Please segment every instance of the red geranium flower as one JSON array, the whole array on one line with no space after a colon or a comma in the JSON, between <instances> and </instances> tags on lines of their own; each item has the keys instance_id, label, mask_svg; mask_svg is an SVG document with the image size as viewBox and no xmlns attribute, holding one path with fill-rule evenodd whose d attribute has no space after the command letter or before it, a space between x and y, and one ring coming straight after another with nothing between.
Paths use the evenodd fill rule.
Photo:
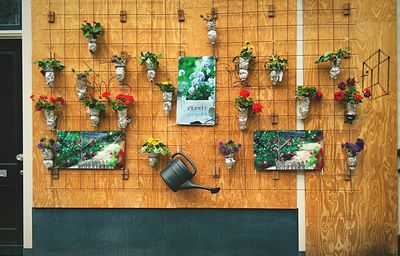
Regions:
<instances>
[{"instance_id":1,"label":"red geranium flower","mask_svg":"<svg viewBox=\"0 0 400 256\"><path fill-rule=\"evenodd\" d=\"M345 95L344 91L337 91L339 92L335 92L334 97L334 98L336 101L340 101L344 100L345 96Z\"/></svg>"},{"instance_id":2,"label":"red geranium flower","mask_svg":"<svg viewBox=\"0 0 400 256\"><path fill-rule=\"evenodd\" d=\"M364 97L368 98L372 96L371 90L368 86L366 89L365 87L363 94L364 92Z\"/></svg>"},{"instance_id":3,"label":"red geranium flower","mask_svg":"<svg viewBox=\"0 0 400 256\"><path fill-rule=\"evenodd\" d=\"M242 89L240 92L240 96L244 98L246 98L250 96L250 92L246 89Z\"/></svg>"},{"instance_id":4,"label":"red geranium flower","mask_svg":"<svg viewBox=\"0 0 400 256\"><path fill-rule=\"evenodd\" d=\"M323 95L322 92L318 89L316 93L316 97L320 99L324 96Z\"/></svg>"},{"instance_id":5,"label":"red geranium flower","mask_svg":"<svg viewBox=\"0 0 400 256\"><path fill-rule=\"evenodd\" d=\"M103 97L107 98L108 97L112 94L111 93L107 91L103 93L102 96Z\"/></svg>"},{"instance_id":6,"label":"red geranium flower","mask_svg":"<svg viewBox=\"0 0 400 256\"><path fill-rule=\"evenodd\" d=\"M34 96L33 93L30 97L30 99L34 100Z\"/></svg>"},{"instance_id":7,"label":"red geranium flower","mask_svg":"<svg viewBox=\"0 0 400 256\"><path fill-rule=\"evenodd\" d=\"M342 83L341 81L338 85L338 88L341 90L345 90L346 86L346 83L342 81Z\"/></svg>"},{"instance_id":8,"label":"red geranium flower","mask_svg":"<svg viewBox=\"0 0 400 256\"><path fill-rule=\"evenodd\" d=\"M49 101L54 104L57 102L57 99L53 97L50 97Z\"/></svg>"},{"instance_id":9,"label":"red geranium flower","mask_svg":"<svg viewBox=\"0 0 400 256\"><path fill-rule=\"evenodd\" d=\"M254 113L258 113L262 112L263 107L260 103L256 103L252 105L252 110Z\"/></svg>"},{"instance_id":10,"label":"red geranium flower","mask_svg":"<svg viewBox=\"0 0 400 256\"><path fill-rule=\"evenodd\" d=\"M358 94L355 94L354 97L355 99L360 100L362 99L362 95Z\"/></svg>"}]
</instances>

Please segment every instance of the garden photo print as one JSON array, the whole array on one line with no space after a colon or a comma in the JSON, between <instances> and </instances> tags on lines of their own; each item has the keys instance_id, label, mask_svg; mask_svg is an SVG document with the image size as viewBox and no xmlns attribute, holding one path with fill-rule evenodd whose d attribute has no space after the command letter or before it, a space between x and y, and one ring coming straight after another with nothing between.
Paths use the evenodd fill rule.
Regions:
<instances>
[{"instance_id":1,"label":"garden photo print","mask_svg":"<svg viewBox=\"0 0 400 256\"><path fill-rule=\"evenodd\" d=\"M203 57L179 57L178 86L177 111L177 124L184 125L215 125L215 74L215 70L216 60L214 56L205 56Z\"/></svg>"},{"instance_id":2,"label":"garden photo print","mask_svg":"<svg viewBox=\"0 0 400 256\"><path fill-rule=\"evenodd\" d=\"M289 130L279 131L272 130L268 131L254 131L254 147L255 167L256 171L267 170L321 170L324 165L323 134L323 130Z\"/></svg>"}]
</instances>

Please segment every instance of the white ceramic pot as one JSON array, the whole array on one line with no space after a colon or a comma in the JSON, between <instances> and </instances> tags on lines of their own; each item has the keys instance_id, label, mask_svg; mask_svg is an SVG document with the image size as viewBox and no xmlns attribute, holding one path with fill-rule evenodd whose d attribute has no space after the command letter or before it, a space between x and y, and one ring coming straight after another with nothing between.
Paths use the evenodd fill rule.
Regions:
<instances>
[{"instance_id":1,"label":"white ceramic pot","mask_svg":"<svg viewBox=\"0 0 400 256\"><path fill-rule=\"evenodd\" d=\"M303 120L307 118L309 113L309 109L310 103L311 102L310 97L297 96L296 99L296 115L298 119Z\"/></svg>"},{"instance_id":2,"label":"white ceramic pot","mask_svg":"<svg viewBox=\"0 0 400 256\"><path fill-rule=\"evenodd\" d=\"M146 63L147 77L149 82L153 82L155 78L156 74L155 68L156 70L156 65L152 63Z\"/></svg>"},{"instance_id":3,"label":"white ceramic pot","mask_svg":"<svg viewBox=\"0 0 400 256\"><path fill-rule=\"evenodd\" d=\"M231 169L234 165L236 161L234 160L233 155L234 154L230 154L226 156L225 159L225 163L227 167L227 169Z\"/></svg>"},{"instance_id":4,"label":"white ceramic pot","mask_svg":"<svg viewBox=\"0 0 400 256\"><path fill-rule=\"evenodd\" d=\"M116 77L119 82L122 83L124 82L125 74L125 66L116 66Z\"/></svg>"},{"instance_id":5,"label":"white ceramic pot","mask_svg":"<svg viewBox=\"0 0 400 256\"><path fill-rule=\"evenodd\" d=\"M165 115L168 116L172 108L172 102L173 92L163 92L163 107Z\"/></svg>"},{"instance_id":6,"label":"white ceramic pot","mask_svg":"<svg viewBox=\"0 0 400 256\"><path fill-rule=\"evenodd\" d=\"M246 130L247 128L248 111L248 108L239 108L239 120L240 130Z\"/></svg>"},{"instance_id":7,"label":"white ceramic pot","mask_svg":"<svg viewBox=\"0 0 400 256\"><path fill-rule=\"evenodd\" d=\"M121 129L125 129L128 123L130 123L130 119L131 118L127 117L127 109L122 109L124 110L119 110L117 111L118 117L118 127Z\"/></svg>"},{"instance_id":8,"label":"white ceramic pot","mask_svg":"<svg viewBox=\"0 0 400 256\"><path fill-rule=\"evenodd\" d=\"M159 161L158 154L154 153L148 153L148 158L150 166L152 167L156 166Z\"/></svg>"},{"instance_id":9,"label":"white ceramic pot","mask_svg":"<svg viewBox=\"0 0 400 256\"><path fill-rule=\"evenodd\" d=\"M340 73L340 66L339 68L340 59L338 59L336 65L333 61L332 64L332 68L330 70L330 77L335 80L336 80L338 76Z\"/></svg>"},{"instance_id":10,"label":"white ceramic pot","mask_svg":"<svg viewBox=\"0 0 400 256\"><path fill-rule=\"evenodd\" d=\"M345 118L346 122L351 123L356 119L357 113L356 114L357 108L357 104L355 104L347 103L346 107Z\"/></svg>"},{"instance_id":11,"label":"white ceramic pot","mask_svg":"<svg viewBox=\"0 0 400 256\"><path fill-rule=\"evenodd\" d=\"M54 85L55 77L55 73L53 69L51 68L46 70L45 71L45 75L46 83L47 87L48 87L52 88Z\"/></svg>"},{"instance_id":12,"label":"white ceramic pot","mask_svg":"<svg viewBox=\"0 0 400 256\"><path fill-rule=\"evenodd\" d=\"M87 112L90 118L91 122L93 126L94 127L95 127L99 124L100 120L100 111L101 113L100 109L93 108L89 108L88 107Z\"/></svg>"},{"instance_id":13,"label":"white ceramic pot","mask_svg":"<svg viewBox=\"0 0 400 256\"><path fill-rule=\"evenodd\" d=\"M90 53L94 53L97 49L97 45L96 40L98 39L94 38L88 38L88 49Z\"/></svg>"},{"instance_id":14,"label":"white ceramic pot","mask_svg":"<svg viewBox=\"0 0 400 256\"><path fill-rule=\"evenodd\" d=\"M282 81L283 77L283 71L276 68L272 68L270 71L270 78L272 85L275 85Z\"/></svg>"},{"instance_id":15,"label":"white ceramic pot","mask_svg":"<svg viewBox=\"0 0 400 256\"><path fill-rule=\"evenodd\" d=\"M79 99L83 99L86 96L87 92L87 78L85 77L81 77L77 78L77 94L79 98Z\"/></svg>"},{"instance_id":16,"label":"white ceramic pot","mask_svg":"<svg viewBox=\"0 0 400 256\"><path fill-rule=\"evenodd\" d=\"M50 168L54 167L54 160L53 162L54 155L52 150L47 148L45 149L43 149L42 152L43 162L46 168Z\"/></svg>"},{"instance_id":17,"label":"white ceramic pot","mask_svg":"<svg viewBox=\"0 0 400 256\"><path fill-rule=\"evenodd\" d=\"M208 32L208 38L210 43L214 45L215 44L216 44L217 39L216 24L216 20L211 20L207 22Z\"/></svg>"},{"instance_id":18,"label":"white ceramic pot","mask_svg":"<svg viewBox=\"0 0 400 256\"><path fill-rule=\"evenodd\" d=\"M46 122L47 127L51 130L55 130L57 123L57 116L55 112L55 110L49 110L45 109L44 112L44 114Z\"/></svg>"}]
</instances>

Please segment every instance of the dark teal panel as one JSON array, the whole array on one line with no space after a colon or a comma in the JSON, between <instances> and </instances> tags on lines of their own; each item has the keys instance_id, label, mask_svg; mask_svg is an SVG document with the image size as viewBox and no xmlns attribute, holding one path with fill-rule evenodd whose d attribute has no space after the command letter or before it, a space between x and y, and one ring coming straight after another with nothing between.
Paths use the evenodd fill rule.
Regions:
<instances>
[{"instance_id":1,"label":"dark teal panel","mask_svg":"<svg viewBox=\"0 0 400 256\"><path fill-rule=\"evenodd\" d=\"M240 256L297 255L298 241L297 210L225 209L33 209L33 246L32 255L46 256L71 255L99 255L170 256Z\"/></svg>"}]
</instances>

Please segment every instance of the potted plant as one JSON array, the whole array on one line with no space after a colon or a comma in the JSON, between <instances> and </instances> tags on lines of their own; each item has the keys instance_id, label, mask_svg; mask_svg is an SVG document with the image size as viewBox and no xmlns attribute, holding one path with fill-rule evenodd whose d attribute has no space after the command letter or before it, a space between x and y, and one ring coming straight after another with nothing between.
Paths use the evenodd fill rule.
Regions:
<instances>
[{"instance_id":1,"label":"potted plant","mask_svg":"<svg viewBox=\"0 0 400 256\"><path fill-rule=\"evenodd\" d=\"M220 141L218 145L219 152L225 157L225 163L228 169L231 169L235 163L234 154L238 153L240 148L241 148L241 144L237 143L237 145L233 140L229 140L225 143L221 141Z\"/></svg>"},{"instance_id":2,"label":"potted plant","mask_svg":"<svg viewBox=\"0 0 400 256\"><path fill-rule=\"evenodd\" d=\"M176 87L168 81L164 81L160 83L156 83L156 84L160 89L162 91L163 97L163 107L165 115L168 116L172 108L172 101L173 95L176 89Z\"/></svg>"},{"instance_id":3,"label":"potted plant","mask_svg":"<svg viewBox=\"0 0 400 256\"><path fill-rule=\"evenodd\" d=\"M239 77L242 82L246 80L247 79L249 74L248 69L249 71L249 66L254 60L256 58L254 48L250 43L251 42L246 42L245 46L242 49L239 55L234 57L233 60L234 62L238 61L239 63Z\"/></svg>"},{"instance_id":4,"label":"potted plant","mask_svg":"<svg viewBox=\"0 0 400 256\"><path fill-rule=\"evenodd\" d=\"M87 78L92 70L93 69L86 70L82 72L78 72L73 68L71 68L71 71L76 75L77 87L77 94L80 100L84 99L86 97L87 91L87 85L88 81Z\"/></svg>"},{"instance_id":5,"label":"potted plant","mask_svg":"<svg viewBox=\"0 0 400 256\"><path fill-rule=\"evenodd\" d=\"M37 146L41 151L43 159L43 162L46 168L50 169L54 167L54 158L55 152L60 146L60 144L55 142L53 138L47 139L46 137L42 137L37 145Z\"/></svg>"},{"instance_id":6,"label":"potted plant","mask_svg":"<svg viewBox=\"0 0 400 256\"><path fill-rule=\"evenodd\" d=\"M158 59L161 59L163 55L159 54L158 55L148 51L144 53L142 51L141 53L141 57L139 58L141 65L146 65L147 75L148 80L149 82L153 82L155 78L156 74L156 69L159 65L159 63Z\"/></svg>"},{"instance_id":7,"label":"potted plant","mask_svg":"<svg viewBox=\"0 0 400 256\"><path fill-rule=\"evenodd\" d=\"M111 62L115 64L116 70L116 77L120 84L123 84L125 76L125 68L126 64L129 60L132 57L126 53L128 52L121 52L121 55L113 55L111 59Z\"/></svg>"},{"instance_id":8,"label":"potted plant","mask_svg":"<svg viewBox=\"0 0 400 256\"><path fill-rule=\"evenodd\" d=\"M296 91L296 112L297 118L302 120L306 119L309 113L309 107L311 99L312 98L322 99L322 92L319 90L314 86L297 86Z\"/></svg>"},{"instance_id":9,"label":"potted plant","mask_svg":"<svg viewBox=\"0 0 400 256\"><path fill-rule=\"evenodd\" d=\"M99 124L100 120L100 113L105 110L105 105L95 97L94 96L93 94L88 94L83 100L86 106L88 107L87 112L90 118L93 127L95 127Z\"/></svg>"},{"instance_id":10,"label":"potted plant","mask_svg":"<svg viewBox=\"0 0 400 256\"><path fill-rule=\"evenodd\" d=\"M207 14L206 16L202 15L199 16L206 22L208 29L208 38L210 43L214 45L215 45L217 40L216 23L217 19L216 15L209 15Z\"/></svg>"},{"instance_id":11,"label":"potted plant","mask_svg":"<svg viewBox=\"0 0 400 256\"><path fill-rule=\"evenodd\" d=\"M283 72L287 70L288 68L288 60L280 57L278 54L278 56L272 55L269 59L264 65L265 68L270 71L270 79L272 83L272 85L276 85L277 83L282 81L283 76Z\"/></svg>"},{"instance_id":12,"label":"potted plant","mask_svg":"<svg viewBox=\"0 0 400 256\"><path fill-rule=\"evenodd\" d=\"M238 110L239 114L239 118L240 130L245 130L247 127L248 111L250 108L252 112L256 114L262 112L263 106L259 103L254 103L253 99L250 97L250 93L247 89L243 89L240 91L240 95L235 99L234 105Z\"/></svg>"},{"instance_id":13,"label":"potted plant","mask_svg":"<svg viewBox=\"0 0 400 256\"><path fill-rule=\"evenodd\" d=\"M55 72L61 71L64 67L64 65L59 61L55 59L47 58L44 59L35 61L34 64L37 64L40 69L41 69L41 73L44 74L46 80L46 84L47 86L52 88L54 86L55 76Z\"/></svg>"},{"instance_id":14,"label":"potted plant","mask_svg":"<svg viewBox=\"0 0 400 256\"><path fill-rule=\"evenodd\" d=\"M111 93L107 91L102 94L102 97L106 98L108 103L112 109L116 111L118 115L118 125L120 129L125 129L127 125L127 124L131 122L131 120L127 115L127 110L130 104L133 103L134 99L133 97L129 95L121 94L117 95L114 100L110 98L111 94Z\"/></svg>"},{"instance_id":15,"label":"potted plant","mask_svg":"<svg viewBox=\"0 0 400 256\"><path fill-rule=\"evenodd\" d=\"M346 102L345 121L351 123L356 119L356 115L357 105L362 102L363 97L356 88L356 83L355 78L348 78L345 82L341 82L337 85L340 90L334 93L334 97L335 101L337 101L341 103Z\"/></svg>"},{"instance_id":16,"label":"potted plant","mask_svg":"<svg viewBox=\"0 0 400 256\"><path fill-rule=\"evenodd\" d=\"M349 142L343 143L342 146L343 149L346 149L347 153L347 163L349 170L349 175L345 178L348 179L353 174L356 168L357 164L357 154L363 150L365 144L363 139L359 138L358 137L356 141L354 144Z\"/></svg>"},{"instance_id":17,"label":"potted plant","mask_svg":"<svg viewBox=\"0 0 400 256\"><path fill-rule=\"evenodd\" d=\"M148 158L150 166L153 167L158 163L159 159L159 155L166 155L170 152L168 148L164 142L158 138L149 137L146 142L147 143L143 144L139 151L141 153L148 153Z\"/></svg>"},{"instance_id":18,"label":"potted plant","mask_svg":"<svg viewBox=\"0 0 400 256\"><path fill-rule=\"evenodd\" d=\"M44 111L45 120L47 125L50 130L55 130L57 123L57 117L56 110L59 110L61 107L65 102L63 98L61 97L50 97L42 95L40 96L39 96L38 100L35 105L35 110L38 111ZM32 101L35 101L34 96L35 95L31 95L30 97Z\"/></svg>"},{"instance_id":19,"label":"potted plant","mask_svg":"<svg viewBox=\"0 0 400 256\"><path fill-rule=\"evenodd\" d=\"M330 71L330 74L331 78L336 80L340 72L339 64L342 58L351 54L349 49L343 49L345 50L340 49L336 52L332 52L328 51L321 55L315 62L317 64L324 62L331 61L332 65L332 67Z\"/></svg>"},{"instance_id":20,"label":"potted plant","mask_svg":"<svg viewBox=\"0 0 400 256\"><path fill-rule=\"evenodd\" d=\"M84 37L86 37L88 41L88 49L90 53L94 53L95 52L97 48L97 44L96 42L98 37L104 30L103 26L98 22L94 21L93 20L93 25L86 20L81 25L81 29L83 33Z\"/></svg>"}]
</instances>

